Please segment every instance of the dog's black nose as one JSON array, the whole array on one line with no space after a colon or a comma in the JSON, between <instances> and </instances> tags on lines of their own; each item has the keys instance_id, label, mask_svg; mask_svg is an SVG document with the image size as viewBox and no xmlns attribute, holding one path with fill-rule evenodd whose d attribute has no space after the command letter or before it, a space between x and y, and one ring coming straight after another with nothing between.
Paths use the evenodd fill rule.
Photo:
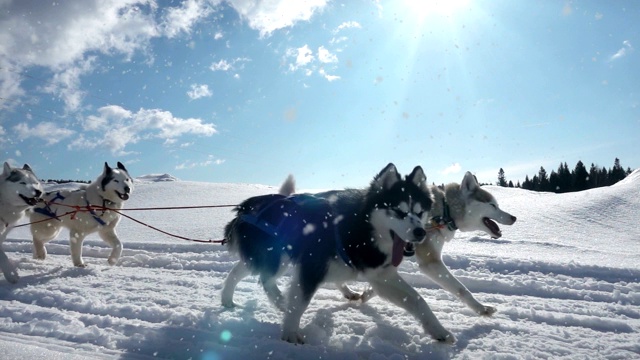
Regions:
<instances>
[{"instance_id":1,"label":"dog's black nose","mask_svg":"<svg viewBox=\"0 0 640 360\"><path fill-rule=\"evenodd\" d=\"M42 194L42 191L36 189L35 192L35 198L39 198Z\"/></svg>"},{"instance_id":2,"label":"dog's black nose","mask_svg":"<svg viewBox=\"0 0 640 360\"><path fill-rule=\"evenodd\" d=\"M129 194L130 192L130 187L126 186L125 186L124 190L125 194Z\"/></svg>"},{"instance_id":3,"label":"dog's black nose","mask_svg":"<svg viewBox=\"0 0 640 360\"><path fill-rule=\"evenodd\" d=\"M511 216L512 222L516 222L517 218L515 216Z\"/></svg>"},{"instance_id":4,"label":"dog's black nose","mask_svg":"<svg viewBox=\"0 0 640 360\"><path fill-rule=\"evenodd\" d=\"M420 227L413 229L413 234L416 239L421 240L426 236L426 230L421 227Z\"/></svg>"}]
</instances>

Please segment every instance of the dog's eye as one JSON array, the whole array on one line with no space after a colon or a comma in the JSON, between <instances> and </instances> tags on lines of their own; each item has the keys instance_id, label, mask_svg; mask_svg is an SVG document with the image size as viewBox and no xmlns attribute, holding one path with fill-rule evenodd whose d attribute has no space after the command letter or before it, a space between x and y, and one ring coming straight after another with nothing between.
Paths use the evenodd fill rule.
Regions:
<instances>
[{"instance_id":1,"label":"dog's eye","mask_svg":"<svg viewBox=\"0 0 640 360\"><path fill-rule=\"evenodd\" d=\"M392 209L400 218L404 218L404 217L408 216L408 212L402 210L398 208L392 208Z\"/></svg>"},{"instance_id":2,"label":"dog's eye","mask_svg":"<svg viewBox=\"0 0 640 360\"><path fill-rule=\"evenodd\" d=\"M491 207L492 205L494 209L497 209L497 206L495 204L491 204Z\"/></svg>"}]
</instances>

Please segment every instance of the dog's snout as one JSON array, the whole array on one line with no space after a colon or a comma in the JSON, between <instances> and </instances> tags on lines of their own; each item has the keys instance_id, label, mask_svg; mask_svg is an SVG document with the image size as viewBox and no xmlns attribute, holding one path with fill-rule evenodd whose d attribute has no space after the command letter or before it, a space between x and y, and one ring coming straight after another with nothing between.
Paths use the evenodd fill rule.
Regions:
<instances>
[{"instance_id":1,"label":"dog's snout","mask_svg":"<svg viewBox=\"0 0 640 360\"><path fill-rule=\"evenodd\" d=\"M426 231L424 228L420 227L413 229L413 234L416 239L420 241L424 239L426 235Z\"/></svg>"},{"instance_id":2,"label":"dog's snout","mask_svg":"<svg viewBox=\"0 0 640 360\"><path fill-rule=\"evenodd\" d=\"M124 189L125 194L129 194L131 190L129 186L125 186Z\"/></svg>"},{"instance_id":3,"label":"dog's snout","mask_svg":"<svg viewBox=\"0 0 640 360\"><path fill-rule=\"evenodd\" d=\"M511 218L512 222L516 222L517 218L515 216L511 216Z\"/></svg>"}]
</instances>

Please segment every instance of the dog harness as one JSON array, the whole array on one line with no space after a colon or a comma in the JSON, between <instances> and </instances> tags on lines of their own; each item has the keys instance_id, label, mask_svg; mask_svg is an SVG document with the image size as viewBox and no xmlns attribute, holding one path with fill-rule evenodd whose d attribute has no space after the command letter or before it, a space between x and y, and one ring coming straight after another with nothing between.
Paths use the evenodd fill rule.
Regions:
<instances>
[{"instance_id":1,"label":"dog harness","mask_svg":"<svg viewBox=\"0 0 640 360\"><path fill-rule=\"evenodd\" d=\"M63 200L66 198L59 193L61 192L57 192L55 197L49 201L45 201L45 207L43 208L36 208L32 210L35 212L53 218L59 221L61 221L58 217L57 213L53 211L52 210L50 206L52 203L59 199L59 200Z\"/></svg>"},{"instance_id":2,"label":"dog harness","mask_svg":"<svg viewBox=\"0 0 640 360\"><path fill-rule=\"evenodd\" d=\"M326 209L324 222L329 226L333 227L332 232L333 239L335 243L337 254L347 266L352 267L354 266L347 254L339 235L337 226L331 220L333 217L327 200L308 194L298 194L285 197L282 195L270 195L276 198L255 213L242 213L239 218L244 222L253 226L271 236L285 240L299 238L305 232L305 226L311 224L317 226L323 226L308 222L304 219L307 209L313 207L316 213L317 208ZM287 252L292 255L291 248L287 246ZM317 213L322 216L320 212Z\"/></svg>"},{"instance_id":3,"label":"dog harness","mask_svg":"<svg viewBox=\"0 0 640 360\"><path fill-rule=\"evenodd\" d=\"M36 208L32 211L50 217L59 221L61 221L58 214L51 209L51 205L57 200L62 200L62 201L66 198L59 193L61 192L57 192L55 197L49 201L45 203L45 208ZM98 216L93 208L89 202L85 198L86 204L86 209L96 221L102 226L106 225L106 222ZM72 213L72 218L74 217L77 211Z\"/></svg>"},{"instance_id":4,"label":"dog harness","mask_svg":"<svg viewBox=\"0 0 640 360\"><path fill-rule=\"evenodd\" d=\"M458 229L453 218L450 215L450 210L449 206L444 197L443 197L442 201L443 211L443 216L435 216L431 218L431 222L435 225L439 226L444 227L446 226L449 231L454 231Z\"/></svg>"}]
</instances>

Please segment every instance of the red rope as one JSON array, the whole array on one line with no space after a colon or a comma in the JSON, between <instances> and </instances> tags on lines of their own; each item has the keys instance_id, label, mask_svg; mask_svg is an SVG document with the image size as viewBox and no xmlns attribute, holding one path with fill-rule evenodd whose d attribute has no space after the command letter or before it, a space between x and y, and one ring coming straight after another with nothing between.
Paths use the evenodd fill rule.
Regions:
<instances>
[{"instance_id":1,"label":"red rope","mask_svg":"<svg viewBox=\"0 0 640 360\"><path fill-rule=\"evenodd\" d=\"M202 240L185 237L179 235L173 234L155 227L134 218L128 215L121 213L119 210L109 209L139 224L143 225L159 232L179 239L196 242L205 243L218 243L223 244L227 241L225 239L219 240ZM153 210L158 210L157 208ZM134 209L129 209L132 210Z\"/></svg>"},{"instance_id":2,"label":"red rope","mask_svg":"<svg viewBox=\"0 0 640 360\"><path fill-rule=\"evenodd\" d=\"M86 206L70 205L56 202L52 202L48 204L69 207L75 209L61 215L41 220L15 226L14 227L19 227L26 226L56 219L69 215L70 215L73 220L78 212L89 212L97 210L107 211L108 210L112 211L137 223L169 236L188 241L204 243L217 243L224 244L227 239L215 240L210 239L208 240L194 239L170 233L143 222L121 212L127 210L131 211L152 210L170 210L189 209L210 208L233 207L238 205L219 205L197 206L164 207L131 208L125 209L115 209L97 205L92 205L90 204Z\"/></svg>"}]
</instances>

